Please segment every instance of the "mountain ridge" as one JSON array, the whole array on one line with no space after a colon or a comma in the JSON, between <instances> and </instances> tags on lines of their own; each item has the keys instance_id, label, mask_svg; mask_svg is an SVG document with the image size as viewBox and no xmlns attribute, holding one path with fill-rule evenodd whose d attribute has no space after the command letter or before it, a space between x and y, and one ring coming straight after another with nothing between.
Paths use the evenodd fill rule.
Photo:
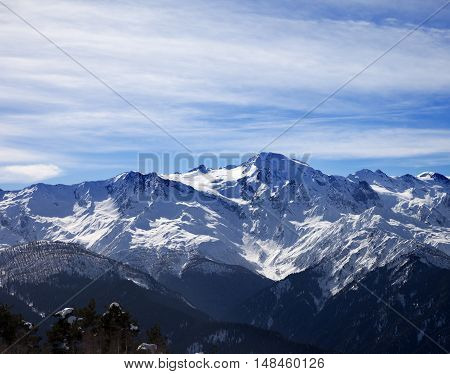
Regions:
<instances>
[{"instance_id":1,"label":"mountain ridge","mask_svg":"<svg viewBox=\"0 0 450 374\"><path fill-rule=\"evenodd\" d=\"M275 280L309 268L328 258L331 264L328 273L322 282L328 295L338 292L356 275L386 264L400 255L413 252L420 246L450 254L450 204L448 179L444 176L416 178L410 175L391 177L380 171L362 170L346 177L327 175L302 162L280 154L262 153L237 166L229 166L217 169L197 168L185 173L163 175L132 172L122 174L104 181L86 182L69 186L36 184L19 191L6 192L0 196L0 247L35 240L47 240L80 243L90 250L120 261L124 259L132 266L157 278L167 273L179 276L186 264L198 257L225 264L241 266ZM343 276L345 268L352 276Z\"/></svg>"},{"instance_id":2,"label":"mountain ridge","mask_svg":"<svg viewBox=\"0 0 450 374\"><path fill-rule=\"evenodd\" d=\"M169 351L175 353L191 353L215 351L219 353L318 353L323 351L316 347L287 340L278 333L242 324L216 321L189 303L177 293L168 289L145 273L100 255L87 251L77 244L41 241L7 248L0 251L0 304L8 303L16 313L20 312L29 320L39 325L39 332L45 340L45 332L52 324L51 316L64 307L82 307L94 299L98 313L113 302L122 305L137 319L136 329L140 332L140 338L145 339L145 331L157 323L168 338Z\"/></svg>"},{"instance_id":3,"label":"mountain ridge","mask_svg":"<svg viewBox=\"0 0 450 374\"><path fill-rule=\"evenodd\" d=\"M230 312L229 319L280 332L289 339L307 341L325 348L347 353L447 353L450 346L450 337L449 333L450 321L448 314L450 303L448 284L450 277L449 256L437 251L433 252L421 250L415 253L401 256L385 266L379 267L355 279L334 295L320 303L320 267L312 268L296 274L291 274L286 278L257 293Z\"/></svg>"}]
</instances>

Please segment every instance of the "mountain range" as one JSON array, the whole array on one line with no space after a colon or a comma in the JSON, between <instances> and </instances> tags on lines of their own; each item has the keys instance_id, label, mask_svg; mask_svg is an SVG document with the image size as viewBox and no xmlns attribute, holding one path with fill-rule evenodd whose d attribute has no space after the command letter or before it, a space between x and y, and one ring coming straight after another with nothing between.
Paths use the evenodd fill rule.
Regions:
<instances>
[{"instance_id":1,"label":"mountain range","mask_svg":"<svg viewBox=\"0 0 450 374\"><path fill-rule=\"evenodd\" d=\"M310 343L328 351L351 352L440 352L450 348L449 284L450 254L450 180L443 175L431 172L393 177L379 171L362 170L345 177L325 174L303 162L273 153L260 153L240 165L211 169L202 165L188 172L163 175L129 172L104 181L86 182L70 186L38 184L16 191L0 191L0 266L8 281L0 277L2 293L19 295L26 305L39 303L39 293L32 295L25 290L40 284L60 284L53 277L68 276L94 280L97 273L112 267L115 281L125 282L146 292L148 299L196 319L213 319L230 326L279 331L287 342ZM58 248L44 251L39 260L38 248ZM175 328L166 325L175 334Z\"/></svg>"}]
</instances>

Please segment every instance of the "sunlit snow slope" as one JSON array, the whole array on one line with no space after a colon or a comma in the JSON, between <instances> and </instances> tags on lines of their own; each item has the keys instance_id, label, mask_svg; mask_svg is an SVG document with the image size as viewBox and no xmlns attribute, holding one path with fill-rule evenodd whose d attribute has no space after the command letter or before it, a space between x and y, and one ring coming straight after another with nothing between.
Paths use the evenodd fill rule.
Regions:
<instances>
[{"instance_id":1,"label":"sunlit snow slope","mask_svg":"<svg viewBox=\"0 0 450 374\"><path fill-rule=\"evenodd\" d=\"M184 266L195 258L202 257L223 263L240 265L273 279L279 279L320 263L327 272L322 283L324 291L334 293L353 279L354 275L388 263L400 255L433 247L450 255L450 180L439 174L427 172L417 176L390 177L379 171L363 170L347 177L326 175L302 162L271 153L261 153L241 165L209 170L202 166L184 174L159 175L130 172L105 181L83 183L71 186L37 184L21 190L0 193L0 246L45 239L79 243L91 250L128 263L157 277L162 272L180 273Z\"/></svg>"}]
</instances>

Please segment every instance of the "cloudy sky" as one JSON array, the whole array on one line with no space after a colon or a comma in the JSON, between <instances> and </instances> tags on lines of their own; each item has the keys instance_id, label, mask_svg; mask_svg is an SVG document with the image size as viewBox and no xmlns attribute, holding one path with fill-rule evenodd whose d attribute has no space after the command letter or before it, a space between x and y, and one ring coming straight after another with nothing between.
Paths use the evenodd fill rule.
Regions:
<instances>
[{"instance_id":1,"label":"cloudy sky","mask_svg":"<svg viewBox=\"0 0 450 374\"><path fill-rule=\"evenodd\" d=\"M413 28L444 4L447 0L346 0L312 1L295 0L211 1L48 1L1 0L164 129L155 126L0 4L0 189L17 188L34 182L67 183L106 178L127 170L137 170L138 153L168 153L172 156L187 149L195 156L208 152L258 152L262 149L289 154L309 154L309 164L327 173L344 175L362 168L379 169L395 175L431 170L450 175L450 5L443 10L304 120L273 142L284 130L394 44Z\"/></svg>"}]
</instances>

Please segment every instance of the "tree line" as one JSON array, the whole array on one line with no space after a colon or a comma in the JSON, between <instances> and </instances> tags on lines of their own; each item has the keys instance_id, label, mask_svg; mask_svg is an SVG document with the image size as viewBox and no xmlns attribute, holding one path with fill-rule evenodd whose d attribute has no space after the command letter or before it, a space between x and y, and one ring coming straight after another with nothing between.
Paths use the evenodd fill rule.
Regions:
<instances>
[{"instance_id":1,"label":"tree line","mask_svg":"<svg viewBox=\"0 0 450 374\"><path fill-rule=\"evenodd\" d=\"M31 323L24 320L20 314L14 314L9 306L0 304L0 353L91 353L95 354L106 353L168 353L167 346L167 339L161 332L159 325L155 325L144 332L140 331L138 324L128 312L115 302L111 303L102 315L97 313L95 300L91 300L84 308L65 308L53 314L53 323L44 335L46 339L38 332L38 328Z\"/></svg>"}]
</instances>

